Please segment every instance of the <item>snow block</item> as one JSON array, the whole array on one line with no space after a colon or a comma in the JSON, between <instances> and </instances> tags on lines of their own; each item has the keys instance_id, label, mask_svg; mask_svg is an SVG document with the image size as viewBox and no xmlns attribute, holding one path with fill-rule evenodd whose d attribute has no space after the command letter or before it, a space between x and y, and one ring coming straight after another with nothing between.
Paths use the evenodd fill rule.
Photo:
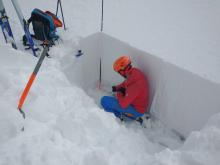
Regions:
<instances>
[{"instance_id":1,"label":"snow block","mask_svg":"<svg viewBox=\"0 0 220 165\"><path fill-rule=\"evenodd\" d=\"M90 87L98 84L99 80L100 70L100 59L101 61L101 73L102 85L107 86L111 86L119 83L123 81L123 78L119 75L113 70L113 64L115 60L123 54L131 57L133 65L139 68L149 77L151 85L151 100L152 100L157 86L158 86L161 70L164 64L162 60L154 56L149 54L143 57L146 53L131 46L104 33L96 33L85 38L80 41L80 47L84 53L84 57L80 57L83 65L81 69L81 76L80 85L84 88Z\"/></svg>"},{"instance_id":2,"label":"snow block","mask_svg":"<svg viewBox=\"0 0 220 165\"><path fill-rule=\"evenodd\" d=\"M191 72L178 67L170 63L166 63L165 67L162 72L159 86L157 88L157 92L154 98L154 102L152 106L154 110L155 109L157 117L161 119L165 124L174 129L180 131L183 135L187 136L191 131L196 130L203 128L209 118L216 113L220 112L220 104L219 100L220 94L220 84L215 83L207 79L205 79Z\"/></svg>"},{"instance_id":3,"label":"snow block","mask_svg":"<svg viewBox=\"0 0 220 165\"><path fill-rule=\"evenodd\" d=\"M117 84L123 80L118 74L113 71L112 65L115 60L116 59L123 54L131 57L133 65L141 69L149 78L151 88L150 93L151 104L150 109L162 122L170 128L176 130L185 136L187 136L191 131L201 129L210 117L214 114L220 112L220 84L215 83L207 79L205 79L193 73L168 62L166 62L162 59L143 51L137 49L124 42L123 42L104 33L99 32L91 35L85 38L80 41L80 47L84 53L84 57L80 57L82 63L80 85L84 88L92 87L99 82L100 61L101 59L101 73L102 85L107 85L111 86Z\"/></svg>"}]
</instances>

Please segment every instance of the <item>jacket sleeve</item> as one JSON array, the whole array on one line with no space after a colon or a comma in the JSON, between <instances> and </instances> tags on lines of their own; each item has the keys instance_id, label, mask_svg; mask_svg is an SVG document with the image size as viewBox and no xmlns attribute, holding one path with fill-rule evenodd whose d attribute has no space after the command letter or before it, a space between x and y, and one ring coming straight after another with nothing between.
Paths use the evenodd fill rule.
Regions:
<instances>
[{"instance_id":1,"label":"jacket sleeve","mask_svg":"<svg viewBox=\"0 0 220 165\"><path fill-rule=\"evenodd\" d=\"M120 84L115 86L117 90L118 89L122 87L125 87L125 81Z\"/></svg>"},{"instance_id":2,"label":"jacket sleeve","mask_svg":"<svg viewBox=\"0 0 220 165\"><path fill-rule=\"evenodd\" d=\"M117 96L117 97L119 101L120 106L123 108L127 108L135 99L139 94L140 90L138 87L138 85L139 87L138 82L131 84L130 86L126 88L126 94L123 98L122 93L121 95L118 91Z\"/></svg>"}]
</instances>

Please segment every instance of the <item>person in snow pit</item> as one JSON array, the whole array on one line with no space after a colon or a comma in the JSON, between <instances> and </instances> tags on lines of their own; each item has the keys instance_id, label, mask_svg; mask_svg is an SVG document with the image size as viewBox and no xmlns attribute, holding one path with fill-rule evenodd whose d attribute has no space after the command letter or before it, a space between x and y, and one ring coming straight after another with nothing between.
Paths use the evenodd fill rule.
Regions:
<instances>
[{"instance_id":1,"label":"person in snow pit","mask_svg":"<svg viewBox=\"0 0 220 165\"><path fill-rule=\"evenodd\" d=\"M136 120L137 120L141 119L142 121L141 116L146 112L149 102L149 84L147 79L143 73L138 69L134 67L132 67L130 58L127 56L122 56L116 60L113 65L113 69L123 77L126 79L120 84L116 86L112 86L112 92L116 93L115 94L114 96L103 96L101 99L101 104L106 112L110 112L114 114L114 115L124 121L124 117L130 118Z\"/></svg>"}]
</instances>

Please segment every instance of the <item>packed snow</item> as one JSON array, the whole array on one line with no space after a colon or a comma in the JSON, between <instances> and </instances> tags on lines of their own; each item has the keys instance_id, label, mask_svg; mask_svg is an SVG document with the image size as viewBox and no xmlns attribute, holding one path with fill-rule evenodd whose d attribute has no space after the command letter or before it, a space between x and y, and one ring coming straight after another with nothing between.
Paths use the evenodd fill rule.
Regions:
<instances>
[{"instance_id":1,"label":"packed snow","mask_svg":"<svg viewBox=\"0 0 220 165\"><path fill-rule=\"evenodd\" d=\"M204 164L215 165L220 163L220 113L209 119L205 127L198 131L193 132L187 137L186 141L182 142L179 137L157 120L152 119L145 122L146 128L141 127L140 125L134 122L122 123L112 115L103 111L99 105L98 100L102 95L106 95L106 91L101 91L95 87L86 91L74 82L78 75L78 70L81 64L80 58L75 58L74 55L78 48L78 42L81 38L100 30L101 10L101 0L76 0L74 1L62 0L67 30L59 29L58 33L62 39L57 45L50 49L50 54L52 58L45 59L23 107L26 114L25 121L17 109L17 104L20 96L37 62L38 58L33 57L31 52L25 51L20 40L23 34L23 32L11 3L5 0L5 3L14 35L20 50L13 50L9 44L5 44L1 33L0 36L0 106L0 165L12 164L21 165L57 164L69 165L75 164L88 165L86 164L109 165L118 164L123 165L136 164L140 165L148 164L187 165ZM104 23L104 29L111 29L111 33L120 37L127 36L126 40L130 40L131 32L117 29L113 26L113 22L118 25L121 20L114 22L115 20L119 19L118 15L111 10L113 5L115 8L125 12L130 10L140 16L141 12L145 12L144 6L151 6L152 13L156 7L161 7L159 1L143 1L133 4L133 1L127 0L121 0L119 1L106 1L107 22ZM46 1L42 0L36 1L18 0L26 18L30 17L30 11L34 8L46 9L55 12L56 6L56 1L50 0ZM147 47L150 51L157 46L157 51L152 52L157 55L164 51L155 40L151 48ZM146 40L145 36L141 37L139 37L133 40L135 46L144 46L139 43L139 39L143 42L151 42L151 40ZM177 60L173 54L167 50L172 57L168 58L179 64L185 65L188 56L184 57L185 61ZM144 18L140 18L140 23L137 19L135 24L147 26L144 22ZM71 83L66 76L66 71L73 76ZM213 77L217 78L218 72L213 68ZM76 67L72 70L67 70L69 64ZM126 22L122 25L129 27L131 22ZM155 37L166 39L158 33ZM211 62L212 57L203 57ZM162 3L169 6L171 1ZM178 9L174 2L173 6L177 11ZM179 48L175 48L175 52L180 52ZM210 38L211 42L216 42L215 39ZM195 4L194 0L191 4L188 0L189 5ZM127 16L126 21L133 17ZM133 11L135 4L138 7ZM157 19L154 16L151 22ZM25 131L20 131L23 126ZM158 14L163 14L158 10ZM187 17L182 16L187 21ZM219 58L214 55L214 59ZM195 69L199 69L196 64ZM167 23L171 26L172 22ZM166 33L166 29L162 30Z\"/></svg>"}]
</instances>

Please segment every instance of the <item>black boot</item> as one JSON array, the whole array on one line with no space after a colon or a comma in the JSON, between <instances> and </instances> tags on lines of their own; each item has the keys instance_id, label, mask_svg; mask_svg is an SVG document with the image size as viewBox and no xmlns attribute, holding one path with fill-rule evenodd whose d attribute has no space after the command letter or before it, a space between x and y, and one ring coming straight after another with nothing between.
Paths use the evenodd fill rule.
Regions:
<instances>
[{"instance_id":1,"label":"black boot","mask_svg":"<svg viewBox=\"0 0 220 165\"><path fill-rule=\"evenodd\" d=\"M141 126L143 123L143 119L140 117L135 120L140 123Z\"/></svg>"}]
</instances>

